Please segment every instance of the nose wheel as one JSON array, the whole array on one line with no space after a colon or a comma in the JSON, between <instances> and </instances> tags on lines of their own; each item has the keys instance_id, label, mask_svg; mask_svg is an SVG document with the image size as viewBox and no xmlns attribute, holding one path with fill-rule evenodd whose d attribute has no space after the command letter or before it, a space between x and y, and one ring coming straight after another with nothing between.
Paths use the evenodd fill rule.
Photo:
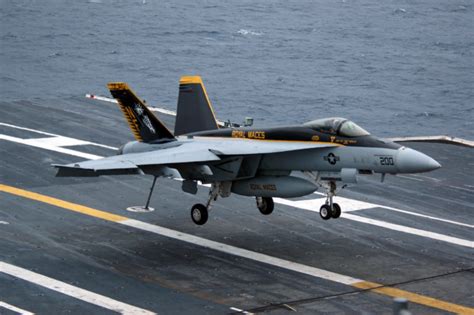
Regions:
<instances>
[{"instance_id":1,"label":"nose wheel","mask_svg":"<svg viewBox=\"0 0 474 315\"><path fill-rule=\"evenodd\" d=\"M325 204L320 207L320 217L324 220L328 220L330 219L332 215L331 214L331 210L329 206Z\"/></svg>"},{"instance_id":2,"label":"nose wheel","mask_svg":"<svg viewBox=\"0 0 474 315\"><path fill-rule=\"evenodd\" d=\"M341 212L341 208L337 203L333 203L333 208L331 214L332 218L336 219L340 217L342 210Z\"/></svg>"},{"instance_id":3,"label":"nose wheel","mask_svg":"<svg viewBox=\"0 0 474 315\"><path fill-rule=\"evenodd\" d=\"M341 213L341 208L337 203L333 203L333 198L335 195L336 189L336 185L334 182L330 182L329 189L327 194L326 203L320 207L320 215L323 220L328 220L332 218L336 219L340 217Z\"/></svg>"},{"instance_id":4,"label":"nose wheel","mask_svg":"<svg viewBox=\"0 0 474 315\"><path fill-rule=\"evenodd\" d=\"M330 220L328 219L332 218L336 219L339 218L341 214L341 210L340 206L336 203L333 203L332 206L332 210L331 207L329 204L325 204L321 206L320 211L320 215L323 220Z\"/></svg>"}]
</instances>

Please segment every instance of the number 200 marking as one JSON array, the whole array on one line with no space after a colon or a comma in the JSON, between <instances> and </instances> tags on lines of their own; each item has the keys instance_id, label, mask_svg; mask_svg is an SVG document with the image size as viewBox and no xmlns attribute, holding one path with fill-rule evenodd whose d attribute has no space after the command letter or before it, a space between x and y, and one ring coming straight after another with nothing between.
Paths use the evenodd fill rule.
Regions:
<instances>
[{"instance_id":1,"label":"number 200 marking","mask_svg":"<svg viewBox=\"0 0 474 315\"><path fill-rule=\"evenodd\" d=\"M393 166L394 164L394 162L393 157L379 157L380 161L380 164L383 166Z\"/></svg>"}]
</instances>

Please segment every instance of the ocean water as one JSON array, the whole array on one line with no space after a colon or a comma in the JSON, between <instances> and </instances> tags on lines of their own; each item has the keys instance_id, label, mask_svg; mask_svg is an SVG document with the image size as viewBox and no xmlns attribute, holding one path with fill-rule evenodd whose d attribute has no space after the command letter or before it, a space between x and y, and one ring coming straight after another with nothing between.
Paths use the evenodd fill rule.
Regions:
<instances>
[{"instance_id":1,"label":"ocean water","mask_svg":"<svg viewBox=\"0 0 474 315\"><path fill-rule=\"evenodd\" d=\"M309 0L169 1L163 0L17 1L0 0L0 96L3 101L22 100L45 100L59 103L63 99L81 98L86 93L109 95L105 86L108 81L125 81L150 104L157 104L170 109L176 109L179 76L184 75L201 75L218 117L222 120L242 121L245 116L253 116L258 127L300 123L322 117L341 116L354 120L372 133L383 136L436 135L445 134L474 140L474 4L472 0Z\"/></svg>"}]
</instances>

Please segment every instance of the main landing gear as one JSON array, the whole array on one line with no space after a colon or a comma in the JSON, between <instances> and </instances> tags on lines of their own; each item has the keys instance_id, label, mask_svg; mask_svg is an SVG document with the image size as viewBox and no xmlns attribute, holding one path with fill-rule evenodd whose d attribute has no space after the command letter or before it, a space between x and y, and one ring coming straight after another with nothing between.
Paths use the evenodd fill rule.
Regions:
<instances>
[{"instance_id":1,"label":"main landing gear","mask_svg":"<svg viewBox=\"0 0 474 315\"><path fill-rule=\"evenodd\" d=\"M326 200L325 204L321 206L320 211L320 215L323 220L328 220L332 218L336 219L340 217L341 213L341 208L337 203L333 203L333 198L335 195L336 189L336 185L334 182L330 182Z\"/></svg>"},{"instance_id":2,"label":"main landing gear","mask_svg":"<svg viewBox=\"0 0 474 315\"><path fill-rule=\"evenodd\" d=\"M211 210L212 202L217 200L217 198L219 194L219 187L218 183L213 183L210 190L208 200L206 204L207 205L199 204L195 204L191 209L191 217L194 223L198 225L202 225L206 223L208 219L208 212Z\"/></svg>"},{"instance_id":3,"label":"main landing gear","mask_svg":"<svg viewBox=\"0 0 474 315\"><path fill-rule=\"evenodd\" d=\"M208 221L209 215L213 202L216 201L219 195L222 197L227 197L230 195L231 189L230 191L231 186L225 183L220 182L216 182L211 184L211 188L209 194L206 204L196 204L192 206L190 214L193 222L198 225L204 225ZM268 215L272 213L274 209L274 203L273 198L269 197L256 197L256 202L258 210L264 215ZM135 207L130 207L126 209L137 212L147 212L155 210L149 206L152 194L156 183L157 178L155 175L145 206Z\"/></svg>"},{"instance_id":4,"label":"main landing gear","mask_svg":"<svg viewBox=\"0 0 474 315\"><path fill-rule=\"evenodd\" d=\"M259 210L263 215L268 215L272 213L274 209L274 202L272 198L270 197L256 197L256 201L257 207Z\"/></svg>"},{"instance_id":5,"label":"main landing gear","mask_svg":"<svg viewBox=\"0 0 474 315\"><path fill-rule=\"evenodd\" d=\"M201 204L194 204L191 210L191 217L194 223L198 225L202 225L206 223L208 219L208 209L205 205Z\"/></svg>"},{"instance_id":6,"label":"main landing gear","mask_svg":"<svg viewBox=\"0 0 474 315\"><path fill-rule=\"evenodd\" d=\"M217 182L212 184L209 194L208 199L206 204L195 204L191 209L191 218L195 224L199 225L203 225L207 222L212 205L213 202L217 200L218 196L227 197L230 195L230 186L226 187L225 183ZM274 209L274 200L270 197L256 197L256 202L258 210L264 215L268 215L272 213Z\"/></svg>"}]
</instances>

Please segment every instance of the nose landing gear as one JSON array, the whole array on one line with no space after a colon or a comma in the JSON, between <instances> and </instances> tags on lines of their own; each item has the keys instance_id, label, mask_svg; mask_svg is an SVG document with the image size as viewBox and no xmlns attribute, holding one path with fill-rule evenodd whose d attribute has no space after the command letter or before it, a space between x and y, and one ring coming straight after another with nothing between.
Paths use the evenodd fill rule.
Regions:
<instances>
[{"instance_id":1,"label":"nose landing gear","mask_svg":"<svg viewBox=\"0 0 474 315\"><path fill-rule=\"evenodd\" d=\"M335 219L339 218L341 214L341 210L340 206L336 203L333 203L332 208L331 207L329 204L325 204L321 206L320 211L320 215L323 220L330 220L328 219L333 218Z\"/></svg>"},{"instance_id":2,"label":"nose landing gear","mask_svg":"<svg viewBox=\"0 0 474 315\"><path fill-rule=\"evenodd\" d=\"M331 218L335 219L341 217L341 207L337 203L333 203L333 197L336 196L337 187L336 180L338 179L321 179L321 172L312 173L314 172L303 172L305 175L321 187L325 188L327 191L326 198L326 202L320 208L320 215L323 220L328 220ZM346 185L343 185L338 188L342 189L346 187Z\"/></svg>"},{"instance_id":3,"label":"nose landing gear","mask_svg":"<svg viewBox=\"0 0 474 315\"><path fill-rule=\"evenodd\" d=\"M333 197L335 196L336 192L336 185L334 182L330 182L326 200L325 204L321 206L320 211L320 215L323 220L328 220L332 218L336 219L340 217L341 213L341 208L337 203L333 203Z\"/></svg>"}]
</instances>

